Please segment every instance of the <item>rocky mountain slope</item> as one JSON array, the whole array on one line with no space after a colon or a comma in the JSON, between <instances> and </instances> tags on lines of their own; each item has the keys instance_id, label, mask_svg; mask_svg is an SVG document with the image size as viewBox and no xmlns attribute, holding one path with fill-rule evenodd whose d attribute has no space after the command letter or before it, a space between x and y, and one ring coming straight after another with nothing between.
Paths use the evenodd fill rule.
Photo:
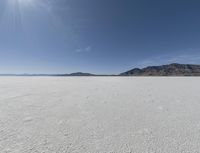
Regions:
<instances>
[{"instance_id":1,"label":"rocky mountain slope","mask_svg":"<svg viewBox=\"0 0 200 153\"><path fill-rule=\"evenodd\" d=\"M151 66L144 68L141 69L137 68L130 70L120 74L122 76L200 76L200 65L183 64L171 63L173 64L158 66Z\"/></svg>"}]
</instances>

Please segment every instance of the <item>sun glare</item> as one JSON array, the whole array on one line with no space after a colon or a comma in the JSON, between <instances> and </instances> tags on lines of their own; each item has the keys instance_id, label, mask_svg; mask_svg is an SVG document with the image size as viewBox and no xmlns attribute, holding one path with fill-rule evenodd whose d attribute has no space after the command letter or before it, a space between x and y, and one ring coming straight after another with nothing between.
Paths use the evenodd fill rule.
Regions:
<instances>
[{"instance_id":1,"label":"sun glare","mask_svg":"<svg viewBox=\"0 0 200 153\"><path fill-rule=\"evenodd\" d=\"M9 0L13 2L12 3L20 5L28 5L33 4L35 0Z\"/></svg>"}]
</instances>

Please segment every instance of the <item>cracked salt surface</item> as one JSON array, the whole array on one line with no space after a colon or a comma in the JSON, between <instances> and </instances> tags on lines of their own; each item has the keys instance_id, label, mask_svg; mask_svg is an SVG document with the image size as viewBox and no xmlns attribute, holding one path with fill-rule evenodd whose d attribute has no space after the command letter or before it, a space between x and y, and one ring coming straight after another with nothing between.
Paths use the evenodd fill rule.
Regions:
<instances>
[{"instance_id":1,"label":"cracked salt surface","mask_svg":"<svg viewBox=\"0 0 200 153\"><path fill-rule=\"evenodd\" d=\"M197 153L200 149L200 121L199 123L200 109L200 86L198 85L200 78L196 77L65 77L0 77L0 153L173 153Z\"/></svg>"}]
</instances>

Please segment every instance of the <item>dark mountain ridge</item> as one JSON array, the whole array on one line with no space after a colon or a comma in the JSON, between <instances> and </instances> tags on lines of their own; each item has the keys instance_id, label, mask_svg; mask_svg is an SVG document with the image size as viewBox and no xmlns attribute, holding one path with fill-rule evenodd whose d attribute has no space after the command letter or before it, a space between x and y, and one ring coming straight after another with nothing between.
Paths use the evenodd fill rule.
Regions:
<instances>
[{"instance_id":1,"label":"dark mountain ridge","mask_svg":"<svg viewBox=\"0 0 200 153\"><path fill-rule=\"evenodd\" d=\"M154 66L149 66L141 69L137 68L135 68L133 69L120 74L120 76L200 76L200 65L187 64L183 64L173 63L168 65Z\"/></svg>"}]
</instances>

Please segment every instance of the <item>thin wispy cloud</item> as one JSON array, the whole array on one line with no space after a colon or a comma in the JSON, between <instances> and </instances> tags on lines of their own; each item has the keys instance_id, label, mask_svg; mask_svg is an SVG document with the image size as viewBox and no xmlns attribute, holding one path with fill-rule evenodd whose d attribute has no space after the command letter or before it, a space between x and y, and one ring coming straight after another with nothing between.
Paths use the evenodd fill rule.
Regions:
<instances>
[{"instance_id":1,"label":"thin wispy cloud","mask_svg":"<svg viewBox=\"0 0 200 153\"><path fill-rule=\"evenodd\" d=\"M76 52L81 53L86 52L86 53L91 51L92 49L92 47L90 46L88 46L84 48L80 48L76 49Z\"/></svg>"}]
</instances>

